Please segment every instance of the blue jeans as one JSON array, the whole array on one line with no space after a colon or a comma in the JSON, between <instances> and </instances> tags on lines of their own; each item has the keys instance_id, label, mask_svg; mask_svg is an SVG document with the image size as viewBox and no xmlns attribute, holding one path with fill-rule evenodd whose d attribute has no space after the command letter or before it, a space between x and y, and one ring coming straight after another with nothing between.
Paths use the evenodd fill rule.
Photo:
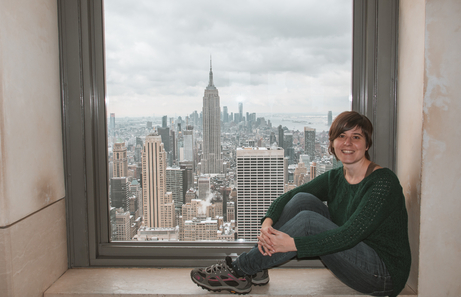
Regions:
<instances>
[{"instance_id":1,"label":"blue jeans","mask_svg":"<svg viewBox=\"0 0 461 297\"><path fill-rule=\"evenodd\" d=\"M389 295L392 291L392 280L384 264L374 250L362 241L354 247L350 249L328 255L320 256L320 258L327 268L343 282L350 287L362 293L377 296L384 296ZM323 202L313 195L305 193L298 193L290 200L284 208L280 218L273 226L276 229L286 233L292 237L299 237L313 235L332 229L338 228L338 226L330 220L330 216L328 208ZM248 275L252 275L258 272L284 263L297 256L297 252L277 253L270 256L261 255L257 245L247 253L242 253L233 263L234 268L239 272Z\"/></svg>"}]
</instances>

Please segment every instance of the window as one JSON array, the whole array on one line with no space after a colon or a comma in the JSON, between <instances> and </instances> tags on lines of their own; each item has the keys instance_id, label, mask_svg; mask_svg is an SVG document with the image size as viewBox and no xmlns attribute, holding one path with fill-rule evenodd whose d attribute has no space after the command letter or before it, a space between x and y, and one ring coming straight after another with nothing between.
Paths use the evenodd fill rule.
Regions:
<instances>
[{"instance_id":1,"label":"window","mask_svg":"<svg viewBox=\"0 0 461 297\"><path fill-rule=\"evenodd\" d=\"M238 253L249 248L252 244L236 242L231 246L227 243L182 243L151 243L140 245L109 241L111 237L109 222L116 222L116 214L109 210L106 200L108 193L106 130L106 122L109 121L109 128L115 124L115 117L106 118L104 96L104 53L102 7L101 1L59 1L61 66L62 70L63 128L66 168L68 178L66 183L68 208L70 266L74 267L94 265L154 265L159 266L194 265L194 259L214 261L223 258L224 254ZM395 73L396 47L397 1L379 2L375 0L363 1L355 0L354 5L354 36L352 102L353 108L368 115L377 129L374 139L375 149L371 154L378 163L393 168L393 150L396 77ZM124 165L118 169L124 171Z\"/></svg>"}]
</instances>

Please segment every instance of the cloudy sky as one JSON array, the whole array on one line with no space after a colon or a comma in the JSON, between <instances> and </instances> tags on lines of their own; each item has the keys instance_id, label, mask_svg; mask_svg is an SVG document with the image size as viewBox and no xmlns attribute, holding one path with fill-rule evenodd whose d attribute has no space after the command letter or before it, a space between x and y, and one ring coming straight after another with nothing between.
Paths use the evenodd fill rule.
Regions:
<instances>
[{"instance_id":1,"label":"cloudy sky","mask_svg":"<svg viewBox=\"0 0 461 297\"><path fill-rule=\"evenodd\" d=\"M352 37L352 0L294 1L252 0L248 1L162 0L105 0L105 13L106 70L108 113L114 112L117 117L132 116L185 116L196 110L201 112L204 90L207 85L211 54L215 86L219 89L221 106L228 106L229 112L238 112L238 102L243 102L244 112L269 113L326 113L329 109L336 113L350 108Z\"/></svg>"}]
</instances>

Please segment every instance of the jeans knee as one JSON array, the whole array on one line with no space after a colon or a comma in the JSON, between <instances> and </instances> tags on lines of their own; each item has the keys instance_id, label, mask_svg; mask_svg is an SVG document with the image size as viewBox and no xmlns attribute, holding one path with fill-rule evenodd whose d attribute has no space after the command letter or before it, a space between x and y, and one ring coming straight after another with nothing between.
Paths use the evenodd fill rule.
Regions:
<instances>
[{"instance_id":1,"label":"jeans knee","mask_svg":"<svg viewBox=\"0 0 461 297\"><path fill-rule=\"evenodd\" d=\"M289 203L289 207L293 206L300 210L310 210L318 212L320 211L321 209L323 213L327 208L323 202L320 199L313 195L308 193L298 193L293 196Z\"/></svg>"}]
</instances>

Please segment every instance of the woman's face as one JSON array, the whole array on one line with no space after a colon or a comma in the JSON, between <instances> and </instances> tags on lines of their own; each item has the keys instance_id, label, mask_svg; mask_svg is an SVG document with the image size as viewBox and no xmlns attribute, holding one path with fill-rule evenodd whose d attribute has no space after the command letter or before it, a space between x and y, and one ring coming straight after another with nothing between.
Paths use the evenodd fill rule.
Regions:
<instances>
[{"instance_id":1,"label":"woman's face","mask_svg":"<svg viewBox=\"0 0 461 297\"><path fill-rule=\"evenodd\" d=\"M334 151L338 159L344 164L353 164L358 162L365 158L365 153L367 150L366 141L361 128L355 127L356 128L344 132L337 137L334 141L333 145Z\"/></svg>"}]
</instances>

